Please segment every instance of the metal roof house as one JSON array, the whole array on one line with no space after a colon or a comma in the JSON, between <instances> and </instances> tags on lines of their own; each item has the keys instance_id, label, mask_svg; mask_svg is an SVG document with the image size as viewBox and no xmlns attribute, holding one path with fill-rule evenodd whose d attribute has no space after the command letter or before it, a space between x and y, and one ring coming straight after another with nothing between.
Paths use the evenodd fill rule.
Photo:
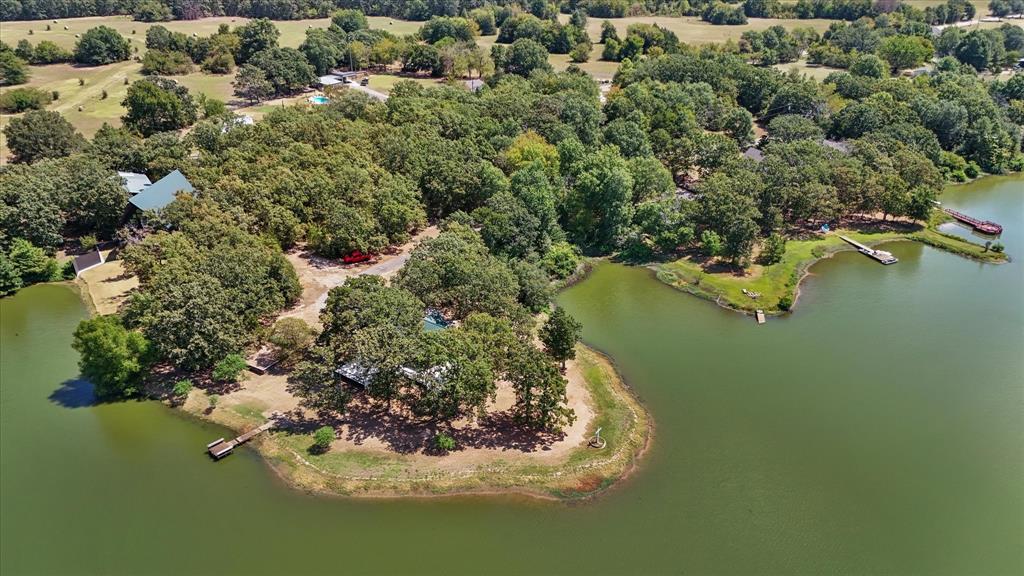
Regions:
<instances>
[{"instance_id":1,"label":"metal roof house","mask_svg":"<svg viewBox=\"0 0 1024 576\"><path fill-rule=\"evenodd\" d=\"M118 171L117 173L122 179L124 187L130 196L134 196L152 184L150 180L145 174Z\"/></svg>"},{"instance_id":2,"label":"metal roof house","mask_svg":"<svg viewBox=\"0 0 1024 576\"><path fill-rule=\"evenodd\" d=\"M159 210L173 202L179 192L193 192L194 188L180 171L175 170L133 196L129 200L131 206L143 211Z\"/></svg>"}]
</instances>

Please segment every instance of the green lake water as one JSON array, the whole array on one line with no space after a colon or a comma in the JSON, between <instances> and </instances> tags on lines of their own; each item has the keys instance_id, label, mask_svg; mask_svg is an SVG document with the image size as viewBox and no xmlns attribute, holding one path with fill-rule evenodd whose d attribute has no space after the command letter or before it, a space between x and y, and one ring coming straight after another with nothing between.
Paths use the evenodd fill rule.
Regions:
<instances>
[{"instance_id":1,"label":"green lake water","mask_svg":"<svg viewBox=\"0 0 1024 576\"><path fill-rule=\"evenodd\" d=\"M203 453L204 445L226 431L188 419L152 401L92 406L89 385L78 381L70 334L85 312L75 291L61 284L32 287L0 302L0 574L194 574L529 573L630 574L1024 574L1024 196L1024 178L988 178L945 194L944 204L1004 224L1003 242L1019 261L1001 266L977 264L912 242L888 244L901 263L886 267L850 251L813 266L794 314L763 325L659 284L647 270L602 264L589 279L563 293L558 301L584 322L584 340L609 354L652 413L657 427L651 451L634 477L592 502L560 504L506 497L371 501L312 497L287 489L248 448L214 465Z\"/></svg>"}]
</instances>

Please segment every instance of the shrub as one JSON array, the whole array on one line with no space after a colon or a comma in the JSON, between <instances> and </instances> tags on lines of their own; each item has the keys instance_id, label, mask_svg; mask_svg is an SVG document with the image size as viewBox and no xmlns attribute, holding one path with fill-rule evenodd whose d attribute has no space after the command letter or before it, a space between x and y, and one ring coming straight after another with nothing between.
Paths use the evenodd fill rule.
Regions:
<instances>
[{"instance_id":1,"label":"shrub","mask_svg":"<svg viewBox=\"0 0 1024 576\"><path fill-rule=\"evenodd\" d=\"M816 246L812 248L811 253L815 258L823 258L826 254L826 249L822 246Z\"/></svg>"},{"instance_id":2,"label":"shrub","mask_svg":"<svg viewBox=\"0 0 1024 576\"><path fill-rule=\"evenodd\" d=\"M433 439L434 447L438 450L444 452L450 452L456 448L456 442L454 438L443 432L438 432Z\"/></svg>"},{"instance_id":3,"label":"shrub","mask_svg":"<svg viewBox=\"0 0 1024 576\"><path fill-rule=\"evenodd\" d=\"M25 87L5 90L0 97L0 111L13 114L22 112L28 110L40 110L46 107L52 100L52 94L43 91L35 88Z\"/></svg>"},{"instance_id":4,"label":"shrub","mask_svg":"<svg viewBox=\"0 0 1024 576\"><path fill-rule=\"evenodd\" d=\"M329 426L324 426L317 429L314 434L314 443L311 451L318 453L323 453L327 451L335 438L335 432L333 428Z\"/></svg>"},{"instance_id":5,"label":"shrub","mask_svg":"<svg viewBox=\"0 0 1024 576\"><path fill-rule=\"evenodd\" d=\"M80 237L80 245L84 251L90 251L97 247L98 242L97 238L92 234L91 234Z\"/></svg>"},{"instance_id":6,"label":"shrub","mask_svg":"<svg viewBox=\"0 0 1024 576\"><path fill-rule=\"evenodd\" d=\"M245 359L240 354L230 354L215 365L212 374L213 379L220 382L238 382L242 373L247 367Z\"/></svg>"},{"instance_id":7,"label":"shrub","mask_svg":"<svg viewBox=\"0 0 1024 576\"><path fill-rule=\"evenodd\" d=\"M153 50L149 50L144 57L141 72L147 75L176 75L187 74L193 70L193 64L191 58L183 52L177 51Z\"/></svg>"},{"instance_id":8,"label":"shrub","mask_svg":"<svg viewBox=\"0 0 1024 576\"><path fill-rule=\"evenodd\" d=\"M1005 248L1003 244L999 242L996 242L991 245L991 249L993 252L1000 253L1004 252Z\"/></svg>"},{"instance_id":9,"label":"shrub","mask_svg":"<svg viewBox=\"0 0 1024 576\"><path fill-rule=\"evenodd\" d=\"M543 258L541 264L542 266L551 276L564 279L572 275L578 268L581 258L578 248L566 242L558 242L553 244Z\"/></svg>"},{"instance_id":10,"label":"shrub","mask_svg":"<svg viewBox=\"0 0 1024 576\"><path fill-rule=\"evenodd\" d=\"M785 295L779 299L777 306L779 310L785 311L789 311L791 308L793 303L791 295Z\"/></svg>"},{"instance_id":11,"label":"shrub","mask_svg":"<svg viewBox=\"0 0 1024 576\"><path fill-rule=\"evenodd\" d=\"M186 397L189 394L193 387L192 381L188 379L183 379L176 382L175 383L172 389L173 396L180 398Z\"/></svg>"}]
</instances>

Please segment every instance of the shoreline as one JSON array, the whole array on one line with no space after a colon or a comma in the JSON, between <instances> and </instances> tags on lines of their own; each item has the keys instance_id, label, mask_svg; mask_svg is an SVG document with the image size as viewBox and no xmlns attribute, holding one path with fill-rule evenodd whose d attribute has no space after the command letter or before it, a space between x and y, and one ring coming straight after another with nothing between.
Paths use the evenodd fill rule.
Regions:
<instances>
[{"instance_id":1,"label":"shoreline","mask_svg":"<svg viewBox=\"0 0 1024 576\"><path fill-rule=\"evenodd\" d=\"M833 257L836 253L856 250L837 238L839 234L850 235L867 246L877 246L891 242L914 241L977 262L989 264L1003 264L1011 261L1010 255L985 250L983 246L939 230L937 226L954 221L950 217L937 211L927 225L913 229L866 232L850 229L838 229L813 241L790 241L803 243L805 248L812 243L809 256L787 262L785 257L775 267L782 270L783 277L776 276L776 281L766 287L776 293L763 300L754 300L741 293L742 289L762 288L763 280L771 271L759 266L755 275L737 277L733 274L709 274L697 263L686 257L670 262L646 265L658 280L676 289L712 302L721 307L748 315L759 309L772 316L777 316L792 312L798 304L802 283L810 274L810 269L818 262ZM779 307L779 300L785 297L791 299L787 308Z\"/></svg>"},{"instance_id":2,"label":"shoreline","mask_svg":"<svg viewBox=\"0 0 1024 576\"><path fill-rule=\"evenodd\" d=\"M648 450L653 434L653 423L647 411L606 355L580 343L577 358L595 415L587 426L587 435L556 463L532 458L543 453L543 449L514 458L495 458L485 463L452 470L444 468L446 456L431 457L433 465L409 474L409 455L379 450L334 450L321 455L310 454L306 445L312 442L312 435L278 428L255 439L248 444L288 488L323 496L385 499L472 496L518 496L551 501L577 501L595 497L631 476ZM194 394L183 405L170 407L202 420L225 426L237 432L251 428L266 420L262 415L244 415L221 405L211 413L204 412L205 394ZM599 450L587 446L588 439L599 426L609 445Z\"/></svg>"}]
</instances>

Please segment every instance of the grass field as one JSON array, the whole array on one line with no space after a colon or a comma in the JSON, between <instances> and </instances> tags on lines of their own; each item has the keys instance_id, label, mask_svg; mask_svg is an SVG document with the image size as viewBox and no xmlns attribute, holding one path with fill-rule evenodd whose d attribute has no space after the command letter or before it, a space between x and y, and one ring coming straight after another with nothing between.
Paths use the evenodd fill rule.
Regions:
<instances>
[{"instance_id":1,"label":"grass field","mask_svg":"<svg viewBox=\"0 0 1024 576\"><path fill-rule=\"evenodd\" d=\"M371 75L369 85L369 87L377 91L389 94L394 87L396 83L402 80L410 80L427 87L434 87L443 85L443 81L438 79L430 78L416 78L385 74Z\"/></svg>"},{"instance_id":2,"label":"grass field","mask_svg":"<svg viewBox=\"0 0 1024 576\"><path fill-rule=\"evenodd\" d=\"M234 27L247 23L247 18L218 17L187 21L174 21L159 23L134 22L129 16L108 16L58 20L56 24L52 21L13 21L0 23L0 33L7 44L14 46L20 39L27 39L35 44L42 40L50 40L67 49L73 49L76 37L90 28L102 25L112 27L131 40L141 55L145 50L145 34L149 27L158 24L171 30L201 36L208 36L216 32L221 23ZM326 28L331 20L325 18L274 22L281 34L279 41L281 46L296 47L303 41L306 29L310 27ZM385 29L397 35L411 34L418 30L422 23L404 21L383 17L368 17L371 28ZM47 23L51 26L51 31L46 30Z\"/></svg>"}]
</instances>

